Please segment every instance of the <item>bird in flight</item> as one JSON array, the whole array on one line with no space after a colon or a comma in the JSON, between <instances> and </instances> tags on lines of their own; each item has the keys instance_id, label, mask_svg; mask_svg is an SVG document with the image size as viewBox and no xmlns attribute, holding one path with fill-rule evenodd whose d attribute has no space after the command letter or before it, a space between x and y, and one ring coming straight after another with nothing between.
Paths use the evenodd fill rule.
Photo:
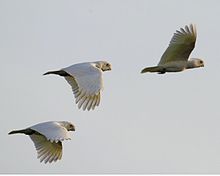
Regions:
<instances>
[{"instance_id":1,"label":"bird in flight","mask_svg":"<svg viewBox=\"0 0 220 176\"><path fill-rule=\"evenodd\" d=\"M62 157L62 141L65 140L71 139L70 136L69 131L75 131L75 128L73 124L69 122L65 121L48 121L50 122L45 122L37 124L33 126L20 130L15 130L8 133L8 134L12 135L10 134L22 133L26 135L29 135L34 144L37 151L38 157L40 160L40 162L44 161L46 163L51 163L61 159Z\"/></svg>"},{"instance_id":2,"label":"bird in flight","mask_svg":"<svg viewBox=\"0 0 220 176\"><path fill-rule=\"evenodd\" d=\"M94 110L96 106L99 106L100 102L100 93L103 88L103 82L102 73L105 71L111 70L111 64L105 61L99 61L95 62L88 62L76 64L70 66L59 70L57 71L49 71L43 74L45 75L52 74L56 74L64 77L69 84L71 85L75 98L75 103L78 104L78 109L82 108L84 110L88 110L92 109Z\"/></svg>"},{"instance_id":3,"label":"bird in flight","mask_svg":"<svg viewBox=\"0 0 220 176\"><path fill-rule=\"evenodd\" d=\"M152 72L158 72L159 74L163 74L167 72L180 72L186 69L198 68L199 67L204 67L204 61L198 58L192 58L188 61L189 56L193 49L194 49L197 35L196 28L194 25L190 24L189 26L185 26L185 29L181 28L175 32L166 51L164 52L157 66L151 67L147 67L142 70L141 73Z\"/></svg>"}]
</instances>

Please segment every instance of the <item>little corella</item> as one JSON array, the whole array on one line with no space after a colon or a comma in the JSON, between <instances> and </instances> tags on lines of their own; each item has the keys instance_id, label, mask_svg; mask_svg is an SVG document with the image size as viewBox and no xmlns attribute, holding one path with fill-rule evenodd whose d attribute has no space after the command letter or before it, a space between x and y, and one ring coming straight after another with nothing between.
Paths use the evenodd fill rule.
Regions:
<instances>
[{"instance_id":1,"label":"little corella","mask_svg":"<svg viewBox=\"0 0 220 176\"><path fill-rule=\"evenodd\" d=\"M65 121L48 121L50 122L45 122L37 124L33 126L20 130L15 130L8 133L11 134L22 133L28 135L29 135L32 140L33 141L38 154L38 159L39 157L41 163L43 160L46 164L48 162L50 163L54 161L54 162L61 159L62 157L62 141L71 139L70 136L69 131L75 131L75 128L73 124L69 122Z\"/></svg>"},{"instance_id":2,"label":"little corella","mask_svg":"<svg viewBox=\"0 0 220 176\"><path fill-rule=\"evenodd\" d=\"M141 73L152 72L157 72L161 74L163 74L167 72L178 72L182 71L186 69L198 68L199 67L204 67L204 61L198 58L193 58L189 60L189 56L193 49L194 49L197 35L195 26L191 24L190 26L185 26L185 29L181 28L180 27L180 31L177 30L174 34L172 38L168 47L162 56L160 61L157 66L151 67L147 67L142 70Z\"/></svg>"},{"instance_id":3,"label":"little corella","mask_svg":"<svg viewBox=\"0 0 220 176\"><path fill-rule=\"evenodd\" d=\"M52 74L56 74L64 77L66 80L71 86L76 100L75 100L77 105L78 103L78 108L83 108L83 110L88 110L93 109L100 104L100 93L103 88L103 82L102 73L105 71L111 70L111 64L105 61L98 61L96 62L88 62L76 64L59 70L57 71L49 71L43 74L45 75Z\"/></svg>"}]
</instances>

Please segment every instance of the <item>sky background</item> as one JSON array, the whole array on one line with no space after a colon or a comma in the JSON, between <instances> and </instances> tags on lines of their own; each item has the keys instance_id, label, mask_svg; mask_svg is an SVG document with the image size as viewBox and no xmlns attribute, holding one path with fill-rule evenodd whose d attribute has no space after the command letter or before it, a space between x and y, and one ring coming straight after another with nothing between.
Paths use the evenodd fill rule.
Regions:
<instances>
[{"instance_id":1,"label":"sky background","mask_svg":"<svg viewBox=\"0 0 220 176\"><path fill-rule=\"evenodd\" d=\"M0 0L0 75L1 89L0 93L1 119L0 138L1 142L0 159L0 173L126 173L220 173L220 127L219 96L220 84L219 80L220 70L219 35L220 27L219 12L220 0L187 0L183 1L173 0L73 0L19 0ZM112 72L104 72L104 90L102 94L100 106L93 111L85 112L76 107L71 89L63 78L55 75L47 76L41 76L45 71L59 69L77 63L98 60L106 60L112 64ZM140 74L141 69L147 66L157 65L173 34L178 29L191 23L196 24L198 32L196 46L190 57L198 57L204 59L205 67L182 72L161 75L157 74ZM22 129L38 123L52 120L65 120L73 122L76 127L76 131L72 133L72 140L63 142L64 150L62 160L52 164L45 164L39 162L35 148L30 138L24 135L8 136L8 132L14 129Z\"/></svg>"}]
</instances>

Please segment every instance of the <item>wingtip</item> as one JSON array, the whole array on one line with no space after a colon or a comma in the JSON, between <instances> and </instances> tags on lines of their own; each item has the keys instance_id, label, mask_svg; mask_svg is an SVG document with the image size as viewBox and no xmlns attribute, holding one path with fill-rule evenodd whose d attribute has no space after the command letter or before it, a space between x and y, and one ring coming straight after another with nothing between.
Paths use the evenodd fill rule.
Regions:
<instances>
[{"instance_id":1,"label":"wingtip","mask_svg":"<svg viewBox=\"0 0 220 176\"><path fill-rule=\"evenodd\" d=\"M196 37L197 35L196 24L192 23L191 22L188 26L186 24L186 27L188 27L191 33L193 33Z\"/></svg>"}]
</instances>

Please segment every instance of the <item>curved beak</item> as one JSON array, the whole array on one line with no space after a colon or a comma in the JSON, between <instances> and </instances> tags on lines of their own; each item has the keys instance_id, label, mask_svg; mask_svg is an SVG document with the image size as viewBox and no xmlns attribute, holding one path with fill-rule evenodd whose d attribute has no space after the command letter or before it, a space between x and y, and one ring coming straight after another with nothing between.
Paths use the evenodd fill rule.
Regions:
<instances>
[{"instance_id":1,"label":"curved beak","mask_svg":"<svg viewBox=\"0 0 220 176\"><path fill-rule=\"evenodd\" d=\"M73 127L68 130L70 131L75 131L75 127L73 125Z\"/></svg>"}]
</instances>

